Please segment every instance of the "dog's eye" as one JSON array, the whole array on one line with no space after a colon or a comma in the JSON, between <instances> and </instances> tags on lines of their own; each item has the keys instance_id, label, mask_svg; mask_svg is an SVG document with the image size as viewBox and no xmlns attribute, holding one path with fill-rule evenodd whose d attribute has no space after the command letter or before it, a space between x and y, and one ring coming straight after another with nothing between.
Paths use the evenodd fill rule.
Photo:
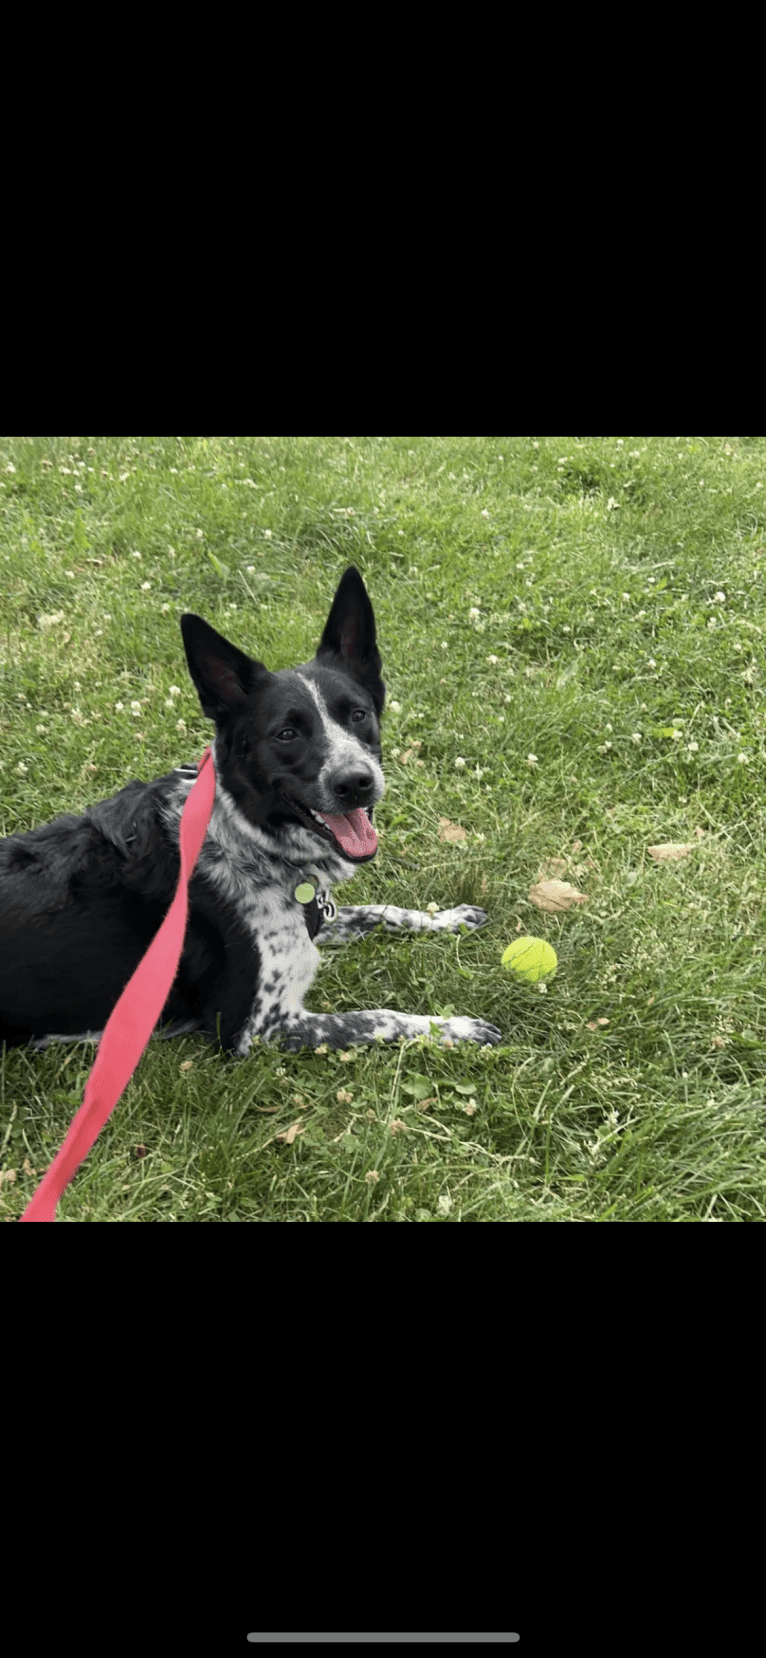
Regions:
<instances>
[{"instance_id":1,"label":"dog's eye","mask_svg":"<svg viewBox=\"0 0 766 1658\"><path fill-rule=\"evenodd\" d=\"M277 740L286 742L294 740L297 735L297 733L294 728L287 727L278 733Z\"/></svg>"},{"instance_id":2,"label":"dog's eye","mask_svg":"<svg viewBox=\"0 0 766 1658\"><path fill-rule=\"evenodd\" d=\"M352 715L352 721L358 722L367 718L368 711L364 709L356 709Z\"/></svg>"}]
</instances>

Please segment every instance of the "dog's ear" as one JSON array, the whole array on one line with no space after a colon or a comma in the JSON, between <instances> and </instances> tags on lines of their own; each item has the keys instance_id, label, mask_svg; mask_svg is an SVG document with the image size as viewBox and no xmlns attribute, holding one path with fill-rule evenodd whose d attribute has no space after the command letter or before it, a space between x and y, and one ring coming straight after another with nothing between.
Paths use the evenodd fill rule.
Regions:
<instances>
[{"instance_id":1,"label":"dog's ear","mask_svg":"<svg viewBox=\"0 0 766 1658\"><path fill-rule=\"evenodd\" d=\"M331 663L333 658L339 658L344 669L362 682L371 694L378 716L382 711L385 695L385 686L381 677L381 660L376 641L376 631L373 609L362 577L357 568L351 565L344 573L339 583L316 655L318 661Z\"/></svg>"},{"instance_id":2,"label":"dog's ear","mask_svg":"<svg viewBox=\"0 0 766 1658\"><path fill-rule=\"evenodd\" d=\"M250 658L227 640L200 617L192 613L184 613L179 620L190 674L199 696L203 712L217 722L238 712L244 704L250 692L270 677L267 668Z\"/></svg>"}]
</instances>

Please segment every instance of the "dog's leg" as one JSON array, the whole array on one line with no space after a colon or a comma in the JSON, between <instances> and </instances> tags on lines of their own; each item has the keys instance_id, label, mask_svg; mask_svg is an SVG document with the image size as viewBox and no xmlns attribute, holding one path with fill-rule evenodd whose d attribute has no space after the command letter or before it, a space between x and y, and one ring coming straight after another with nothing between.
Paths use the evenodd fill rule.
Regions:
<instances>
[{"instance_id":1,"label":"dog's leg","mask_svg":"<svg viewBox=\"0 0 766 1658\"><path fill-rule=\"evenodd\" d=\"M484 924L487 918L485 911L477 906L462 905L433 914L389 905L361 905L357 906L339 906L336 921L321 928L315 939L316 945L339 945L362 938L378 926L390 932L403 930L437 932L444 931L458 933L462 925L472 931Z\"/></svg>"},{"instance_id":2,"label":"dog's leg","mask_svg":"<svg viewBox=\"0 0 766 1658\"><path fill-rule=\"evenodd\" d=\"M50 1044L57 1043L74 1043L86 1041L99 1042L103 1034L103 1030L88 1030L79 1033L65 1034L50 1033L42 1037L30 1037L28 1046L36 1051L45 1051Z\"/></svg>"},{"instance_id":3,"label":"dog's leg","mask_svg":"<svg viewBox=\"0 0 766 1658\"><path fill-rule=\"evenodd\" d=\"M375 1009L343 1014L316 1014L305 1011L283 1017L278 1034L287 1050L296 1051L302 1047L317 1047L325 1043L329 1048L341 1048L373 1042L377 1037L388 1043L402 1037L406 1039L431 1034L431 1026L437 1026L440 1043L450 1046L457 1041L466 1040L482 1045L494 1045L501 1039L501 1032L497 1027L480 1019L458 1016L448 1018L405 1014L389 1009Z\"/></svg>"},{"instance_id":4,"label":"dog's leg","mask_svg":"<svg viewBox=\"0 0 766 1658\"><path fill-rule=\"evenodd\" d=\"M100 1043L103 1034L103 1030L89 1030L83 1032L67 1034L57 1034L53 1033L37 1038L30 1038L28 1046L37 1051L44 1051L51 1043L73 1043L85 1041ZM165 1039L198 1032L203 1028L200 1018L185 1019L179 1019L159 1030L155 1030L152 1035L158 1039Z\"/></svg>"}]
</instances>

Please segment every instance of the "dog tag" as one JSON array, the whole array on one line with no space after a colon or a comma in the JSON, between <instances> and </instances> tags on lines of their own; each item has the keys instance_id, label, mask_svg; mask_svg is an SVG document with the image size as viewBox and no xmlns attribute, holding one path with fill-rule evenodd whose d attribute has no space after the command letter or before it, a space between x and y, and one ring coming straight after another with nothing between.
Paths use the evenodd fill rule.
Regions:
<instances>
[{"instance_id":1,"label":"dog tag","mask_svg":"<svg viewBox=\"0 0 766 1658\"><path fill-rule=\"evenodd\" d=\"M309 881L303 881L296 887L294 895L297 901L302 904L308 904L313 900L316 890L315 886Z\"/></svg>"}]
</instances>

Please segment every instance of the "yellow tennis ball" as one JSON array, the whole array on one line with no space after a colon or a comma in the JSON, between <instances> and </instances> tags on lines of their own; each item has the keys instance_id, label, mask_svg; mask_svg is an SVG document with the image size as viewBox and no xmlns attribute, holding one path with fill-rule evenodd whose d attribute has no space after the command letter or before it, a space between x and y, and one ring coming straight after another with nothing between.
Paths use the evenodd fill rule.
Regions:
<instances>
[{"instance_id":1,"label":"yellow tennis ball","mask_svg":"<svg viewBox=\"0 0 766 1658\"><path fill-rule=\"evenodd\" d=\"M556 972L557 956L551 945L542 939L530 936L524 936L517 939L506 948L501 959L503 968L512 973L519 979L534 983L552 976Z\"/></svg>"}]
</instances>

